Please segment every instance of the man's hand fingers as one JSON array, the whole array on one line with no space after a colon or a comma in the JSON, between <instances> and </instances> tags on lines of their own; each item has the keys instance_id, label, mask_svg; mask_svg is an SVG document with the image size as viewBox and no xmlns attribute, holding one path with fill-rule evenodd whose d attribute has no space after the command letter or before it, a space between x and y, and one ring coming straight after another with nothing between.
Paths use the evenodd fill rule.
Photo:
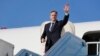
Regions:
<instances>
[{"instance_id":1,"label":"man's hand fingers","mask_svg":"<svg viewBox=\"0 0 100 56\"><path fill-rule=\"evenodd\" d=\"M64 10L67 14L69 11L69 4L66 4L64 8Z\"/></svg>"},{"instance_id":2,"label":"man's hand fingers","mask_svg":"<svg viewBox=\"0 0 100 56\"><path fill-rule=\"evenodd\" d=\"M46 40L42 38L41 41L41 43L44 43L45 41Z\"/></svg>"}]
</instances>

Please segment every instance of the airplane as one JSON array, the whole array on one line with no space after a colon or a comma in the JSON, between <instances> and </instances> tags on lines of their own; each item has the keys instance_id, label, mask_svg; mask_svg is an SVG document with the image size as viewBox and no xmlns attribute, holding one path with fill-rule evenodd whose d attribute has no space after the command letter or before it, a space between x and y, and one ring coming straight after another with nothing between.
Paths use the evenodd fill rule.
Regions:
<instances>
[{"instance_id":1,"label":"airplane","mask_svg":"<svg viewBox=\"0 0 100 56\"><path fill-rule=\"evenodd\" d=\"M41 25L37 26L25 27L17 28L3 29L0 30L0 39L1 39L12 44L13 46L14 44L14 55L18 53L21 49L26 49L38 54L43 55L44 53L44 42L43 44L41 43L40 42L40 37L43 31L44 27L45 24L49 22L50 21L45 21L47 22L43 22ZM86 32L91 31L99 31L100 29L100 21L93 21L87 22L73 23L70 21L68 21L68 22L64 27L62 31L61 37L62 36L66 33L64 32L69 32L78 37L79 37L81 40L83 36Z\"/></svg>"}]
</instances>

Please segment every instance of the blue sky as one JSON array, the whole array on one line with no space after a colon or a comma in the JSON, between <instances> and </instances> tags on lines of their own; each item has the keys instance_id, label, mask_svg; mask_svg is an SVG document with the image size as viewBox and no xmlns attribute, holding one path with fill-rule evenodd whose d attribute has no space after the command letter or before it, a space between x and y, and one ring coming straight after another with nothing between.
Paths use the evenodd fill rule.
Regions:
<instances>
[{"instance_id":1,"label":"blue sky","mask_svg":"<svg viewBox=\"0 0 100 56\"><path fill-rule=\"evenodd\" d=\"M63 8L64 6L67 2L67 0L0 0L0 27L14 28L18 27L22 27L35 26L41 25L42 22L50 20L49 18L49 14L51 10L57 10L58 12L58 18L59 20L63 19L64 13ZM93 21L97 21L99 20L100 22L100 0L69 0L70 8L70 16L69 20L73 22L74 23L82 22Z\"/></svg>"}]
</instances>

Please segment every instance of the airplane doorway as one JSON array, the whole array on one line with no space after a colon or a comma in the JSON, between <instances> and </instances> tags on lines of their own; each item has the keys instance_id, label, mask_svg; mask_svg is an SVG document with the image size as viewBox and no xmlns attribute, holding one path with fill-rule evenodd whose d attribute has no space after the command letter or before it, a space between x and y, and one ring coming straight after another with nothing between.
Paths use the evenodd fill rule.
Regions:
<instances>
[{"instance_id":1,"label":"airplane doorway","mask_svg":"<svg viewBox=\"0 0 100 56\"><path fill-rule=\"evenodd\" d=\"M85 33L84 34L82 38L83 39L88 43L91 43L89 44L88 45L88 55L99 55L100 49L99 51L100 47L99 49L100 45L100 30L96 31L89 31Z\"/></svg>"}]
</instances>

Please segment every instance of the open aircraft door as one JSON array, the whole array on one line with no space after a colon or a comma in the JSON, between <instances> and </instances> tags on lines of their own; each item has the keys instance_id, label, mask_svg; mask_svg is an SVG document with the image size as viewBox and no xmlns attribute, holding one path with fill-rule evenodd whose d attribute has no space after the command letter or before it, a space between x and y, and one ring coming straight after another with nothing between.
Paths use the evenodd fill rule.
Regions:
<instances>
[{"instance_id":1,"label":"open aircraft door","mask_svg":"<svg viewBox=\"0 0 100 56\"><path fill-rule=\"evenodd\" d=\"M99 55L100 51L99 48L100 50L100 30L96 31L89 31L87 32L83 35L83 39L87 42L88 46L88 55Z\"/></svg>"}]
</instances>

